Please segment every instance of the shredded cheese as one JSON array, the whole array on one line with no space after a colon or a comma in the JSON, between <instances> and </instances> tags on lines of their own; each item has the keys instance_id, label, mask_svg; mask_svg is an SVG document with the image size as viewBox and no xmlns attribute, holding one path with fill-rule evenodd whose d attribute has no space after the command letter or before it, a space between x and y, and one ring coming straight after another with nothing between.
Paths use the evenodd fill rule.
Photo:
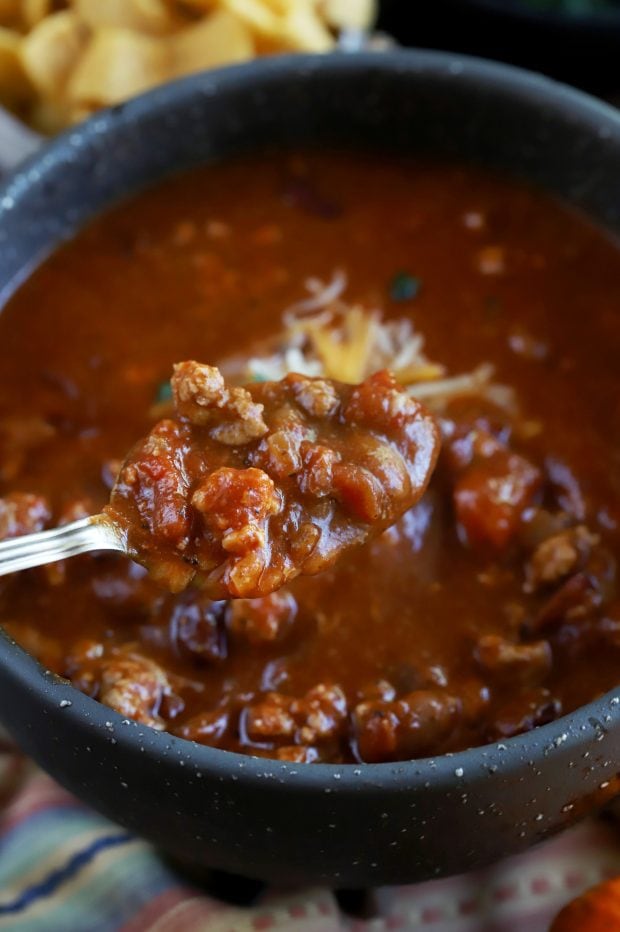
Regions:
<instances>
[{"instance_id":1,"label":"shredded cheese","mask_svg":"<svg viewBox=\"0 0 620 932\"><path fill-rule=\"evenodd\" d=\"M348 283L344 271L337 270L329 283L311 277L305 284L309 296L288 307L282 315L284 330L261 346L263 352L245 360L240 357L223 362L222 371L241 380L279 380L292 371L311 376L323 376L355 384L377 371L388 367L411 395L422 400L430 407L439 412L455 397L477 395L510 412L516 409L513 389L493 383L494 368L488 363L483 363L471 372L449 377L444 366L427 358L424 349L424 339L409 319L384 320L381 311L347 303L342 299Z\"/></svg>"}]
</instances>

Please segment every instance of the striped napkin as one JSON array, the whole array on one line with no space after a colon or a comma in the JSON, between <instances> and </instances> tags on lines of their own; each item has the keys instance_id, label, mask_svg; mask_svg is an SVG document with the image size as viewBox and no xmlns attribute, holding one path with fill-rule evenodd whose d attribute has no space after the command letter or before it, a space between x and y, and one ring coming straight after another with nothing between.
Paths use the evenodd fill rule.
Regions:
<instances>
[{"instance_id":1,"label":"striped napkin","mask_svg":"<svg viewBox=\"0 0 620 932\"><path fill-rule=\"evenodd\" d=\"M258 929L279 932L381 932L389 930L419 930L431 932L547 932L551 919L565 903L596 882L620 873L620 840L611 826L592 819L533 850L476 873L411 886L379 889L367 896L374 918L358 919L340 909L345 899L326 889L306 889L293 892L264 889L249 908L229 904L179 875L153 848L84 806L23 757L8 741L0 738L0 930L27 932L199 932L253 932Z\"/></svg>"}]
</instances>

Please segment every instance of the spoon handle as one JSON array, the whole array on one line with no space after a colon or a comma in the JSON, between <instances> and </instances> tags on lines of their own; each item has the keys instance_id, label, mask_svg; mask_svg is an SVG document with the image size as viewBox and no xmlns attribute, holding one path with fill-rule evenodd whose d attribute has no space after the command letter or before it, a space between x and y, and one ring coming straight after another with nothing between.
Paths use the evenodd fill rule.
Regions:
<instances>
[{"instance_id":1,"label":"spoon handle","mask_svg":"<svg viewBox=\"0 0 620 932\"><path fill-rule=\"evenodd\" d=\"M0 576L54 562L70 557L93 551L110 550L126 552L125 542L122 533L104 516L98 515L85 518L57 528L13 538L0 542Z\"/></svg>"}]
</instances>

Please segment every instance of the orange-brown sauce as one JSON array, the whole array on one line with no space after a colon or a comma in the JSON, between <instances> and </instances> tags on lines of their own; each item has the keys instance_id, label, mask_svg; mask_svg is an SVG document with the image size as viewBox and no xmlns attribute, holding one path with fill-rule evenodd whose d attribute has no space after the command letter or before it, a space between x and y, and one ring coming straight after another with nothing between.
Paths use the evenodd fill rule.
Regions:
<instances>
[{"instance_id":1,"label":"orange-brown sauce","mask_svg":"<svg viewBox=\"0 0 620 932\"><path fill-rule=\"evenodd\" d=\"M148 409L175 361L191 358L214 364L233 353L252 353L253 344L280 329L282 310L300 298L308 275L328 280L338 267L348 274L347 298L395 317L409 316L426 339L427 354L458 374L489 360L496 366L496 381L515 387L523 416L542 422L543 430L519 448L543 469L550 458L566 465L578 481L586 501L588 525L617 556L620 551L620 407L620 255L615 245L585 220L535 192L472 170L339 155L264 158L205 169L167 182L98 220L36 271L0 313L0 496L20 490L48 496L56 521L76 498L94 513L108 501L103 464L121 457L151 426ZM523 560L511 551L499 556L464 545L456 532L450 497L440 476L422 502L383 538L348 556L320 577L296 580L289 588L298 602L298 617L284 641L259 646L231 640L223 662L203 662L171 647L167 632L172 600L146 581L134 582L123 558L79 558L66 565L64 580L38 571L0 582L0 622L54 669L67 674L67 658L84 638L109 646L131 642L145 655L196 684L178 688L185 707L168 726L175 730L201 711L212 710L227 696L248 697L267 688L298 697L318 683L338 683L353 706L368 683L389 679L399 695L429 684L457 696L485 682L473 654L481 634L514 632L511 604L531 605L532 597L523 593ZM566 712L620 682L620 610L611 597L591 624L565 624L552 635L553 666L543 684ZM490 686L490 700L437 747L437 751L488 740L508 700L518 702L526 688L516 683ZM1 477L11 451L1 443L3 422L41 418L56 431ZM403 270L422 283L414 299L391 301L390 281ZM313 197L291 195L291 167L309 180ZM234 722L222 746L240 746Z\"/></svg>"}]
</instances>

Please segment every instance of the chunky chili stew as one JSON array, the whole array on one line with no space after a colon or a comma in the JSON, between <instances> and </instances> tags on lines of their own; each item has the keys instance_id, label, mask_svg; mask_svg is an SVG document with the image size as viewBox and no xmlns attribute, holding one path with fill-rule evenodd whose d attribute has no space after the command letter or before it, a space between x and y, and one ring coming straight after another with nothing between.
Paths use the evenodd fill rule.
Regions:
<instances>
[{"instance_id":1,"label":"chunky chili stew","mask_svg":"<svg viewBox=\"0 0 620 932\"><path fill-rule=\"evenodd\" d=\"M129 550L169 591L179 592L193 581L211 598L259 598L275 591L300 574L314 575L334 564L339 556L389 527L422 497L439 452L439 430L420 405L400 389L391 373L382 370L356 386L291 373L279 381L229 387L217 368L189 361L175 365L171 386L176 416L160 420L132 451L120 470L106 514L126 533Z\"/></svg>"},{"instance_id":2,"label":"chunky chili stew","mask_svg":"<svg viewBox=\"0 0 620 932\"><path fill-rule=\"evenodd\" d=\"M137 722L221 748L294 761L386 761L444 752L515 735L561 715L620 682L620 611L615 573L620 543L620 315L620 255L616 246L585 220L541 194L469 169L330 154L255 158L174 179L100 219L36 271L0 313L0 535L14 535L98 512L106 504L129 446L172 414L169 372L179 359L199 359L220 368L232 386L277 381L290 374L356 385L389 369L404 393L433 412L442 433L442 453L425 495L389 529L317 576L299 576L268 596L228 600L191 587L173 596L154 583L139 565L112 554L91 555L0 580L0 619L9 632L48 667Z\"/></svg>"}]
</instances>

